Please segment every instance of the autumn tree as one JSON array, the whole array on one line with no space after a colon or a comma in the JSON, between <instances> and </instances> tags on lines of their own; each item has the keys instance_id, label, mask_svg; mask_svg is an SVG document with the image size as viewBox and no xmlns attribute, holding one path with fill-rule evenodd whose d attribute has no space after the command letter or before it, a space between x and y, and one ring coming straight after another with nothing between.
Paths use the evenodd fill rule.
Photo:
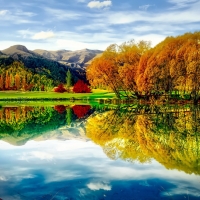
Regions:
<instances>
[{"instance_id":1,"label":"autumn tree","mask_svg":"<svg viewBox=\"0 0 200 200\"><path fill-rule=\"evenodd\" d=\"M4 86L4 78L2 74L0 76L0 90L3 90Z\"/></svg>"},{"instance_id":2,"label":"autumn tree","mask_svg":"<svg viewBox=\"0 0 200 200\"><path fill-rule=\"evenodd\" d=\"M20 77L18 73L15 75L15 85L17 90L21 89L20 88L21 83L20 82Z\"/></svg>"},{"instance_id":3,"label":"autumn tree","mask_svg":"<svg viewBox=\"0 0 200 200\"><path fill-rule=\"evenodd\" d=\"M136 85L138 67L140 60L141 56L145 54L150 48L151 45L150 42L146 41L140 41L137 43L133 40L131 40L131 41L123 43L119 46L118 60L119 66L118 72L123 83L123 88L124 90L130 92L128 93L134 94L138 91L137 84Z\"/></svg>"},{"instance_id":4,"label":"autumn tree","mask_svg":"<svg viewBox=\"0 0 200 200\"><path fill-rule=\"evenodd\" d=\"M87 77L91 85L97 87L101 85L113 90L119 99L123 93L127 96L134 95L137 90L136 77L138 66L139 61L141 56L150 48L150 42L140 41L137 43L133 40L119 45L119 46L114 44L109 46L103 53L100 57L94 59L90 66L88 66L87 71Z\"/></svg>"},{"instance_id":5,"label":"autumn tree","mask_svg":"<svg viewBox=\"0 0 200 200\"><path fill-rule=\"evenodd\" d=\"M163 91L168 94L174 91L179 91L181 95L187 93L191 93L191 98L197 102L199 98L199 94L200 76L199 71L200 62L199 64L200 56L199 52L200 44L200 35L199 31L194 33L187 33L183 35L175 37L167 37L165 40L143 55L140 60L138 70L137 81L136 81L139 91L148 93L154 91Z\"/></svg>"},{"instance_id":6,"label":"autumn tree","mask_svg":"<svg viewBox=\"0 0 200 200\"><path fill-rule=\"evenodd\" d=\"M49 78L45 75L34 73L30 70L26 68L22 62L14 61L13 63L8 66L2 66L0 72L2 79L1 78L2 84L2 90L27 90L41 90L41 86L42 87L46 90L48 89L46 88L52 88L53 86L53 80Z\"/></svg>"}]
</instances>

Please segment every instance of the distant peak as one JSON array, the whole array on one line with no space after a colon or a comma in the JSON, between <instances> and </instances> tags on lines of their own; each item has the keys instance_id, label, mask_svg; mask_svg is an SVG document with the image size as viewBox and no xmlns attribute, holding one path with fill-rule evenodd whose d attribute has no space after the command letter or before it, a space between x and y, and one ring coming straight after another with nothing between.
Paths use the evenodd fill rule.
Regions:
<instances>
[{"instance_id":1,"label":"distant peak","mask_svg":"<svg viewBox=\"0 0 200 200\"><path fill-rule=\"evenodd\" d=\"M14 45L9 48L15 49L26 52L30 52L29 51L25 46L21 45Z\"/></svg>"},{"instance_id":2,"label":"distant peak","mask_svg":"<svg viewBox=\"0 0 200 200\"><path fill-rule=\"evenodd\" d=\"M56 52L62 53L67 52L71 52L71 50L61 49Z\"/></svg>"}]
</instances>

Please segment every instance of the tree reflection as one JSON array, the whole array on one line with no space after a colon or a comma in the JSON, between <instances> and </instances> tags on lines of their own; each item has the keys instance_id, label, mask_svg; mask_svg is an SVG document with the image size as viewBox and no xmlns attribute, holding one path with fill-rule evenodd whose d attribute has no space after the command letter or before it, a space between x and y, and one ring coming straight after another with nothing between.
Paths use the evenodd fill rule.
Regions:
<instances>
[{"instance_id":1,"label":"tree reflection","mask_svg":"<svg viewBox=\"0 0 200 200\"><path fill-rule=\"evenodd\" d=\"M36 107L23 106L19 107L5 107L1 108L0 113L0 139L8 142L15 145L22 145L26 143L27 141L39 136L48 131L57 129L60 126L66 124L66 120L65 113L59 113L51 107Z\"/></svg>"},{"instance_id":2,"label":"tree reflection","mask_svg":"<svg viewBox=\"0 0 200 200\"><path fill-rule=\"evenodd\" d=\"M142 163L149 162L153 159L155 159L169 169L176 169L191 173L200 174L200 158L199 154L200 152L199 148L200 130L200 112L199 108L191 107L172 107L160 108L156 107L147 109L135 107L135 108L118 109L93 115L88 119L86 126L86 135L90 138L97 144L101 145L104 151L109 158L114 159L120 158L131 162L138 161Z\"/></svg>"},{"instance_id":3,"label":"tree reflection","mask_svg":"<svg viewBox=\"0 0 200 200\"><path fill-rule=\"evenodd\" d=\"M53 107L48 107L40 106L36 107L26 106L0 107L0 140L3 140L11 144L16 145L24 145L28 141L38 137L43 136L50 131L56 130L61 127L64 127L66 130L72 128L72 127L78 131L78 127L82 124L79 122L84 122L86 117L87 117L93 112L90 105L75 105L71 107L70 105L56 105ZM61 135L58 137L62 137Z\"/></svg>"}]
</instances>

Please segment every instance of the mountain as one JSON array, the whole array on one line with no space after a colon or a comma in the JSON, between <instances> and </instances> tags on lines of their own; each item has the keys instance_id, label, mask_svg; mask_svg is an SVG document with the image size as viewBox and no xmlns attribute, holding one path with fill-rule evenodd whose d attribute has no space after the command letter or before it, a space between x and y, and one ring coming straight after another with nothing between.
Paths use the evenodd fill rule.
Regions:
<instances>
[{"instance_id":1,"label":"mountain","mask_svg":"<svg viewBox=\"0 0 200 200\"><path fill-rule=\"evenodd\" d=\"M10 57L10 56L3 54L0 50L0 66L2 65L6 65L5 66L12 64L11 63L15 60Z\"/></svg>"},{"instance_id":2,"label":"mountain","mask_svg":"<svg viewBox=\"0 0 200 200\"><path fill-rule=\"evenodd\" d=\"M28 50L25 46L21 45L16 45L12 46L4 50L2 50L2 54L3 53L7 55L15 55L20 54L24 56L33 56L36 54L33 52Z\"/></svg>"},{"instance_id":3,"label":"mountain","mask_svg":"<svg viewBox=\"0 0 200 200\"><path fill-rule=\"evenodd\" d=\"M3 50L0 56L0 64L8 65L11 63L15 60L23 62L25 66L29 69L34 73L43 74L52 79L57 83L61 82L65 83L66 73L69 68L71 72L73 77L73 82L75 82L79 79L86 80L85 71L85 70L80 68L73 65L68 65L65 63L61 63L43 56L33 51L27 49L25 46L21 45L15 45Z\"/></svg>"},{"instance_id":4,"label":"mountain","mask_svg":"<svg viewBox=\"0 0 200 200\"><path fill-rule=\"evenodd\" d=\"M71 51L67 50L51 51L44 50L38 49L37 49L32 52L34 52L41 55L42 56L48 59L51 59L57 61L61 63L69 64L73 65L74 63L76 66L78 65L82 67L84 67L86 63L93 59L96 56L102 53L103 52L99 50L81 49L83 50Z\"/></svg>"},{"instance_id":5,"label":"mountain","mask_svg":"<svg viewBox=\"0 0 200 200\"><path fill-rule=\"evenodd\" d=\"M102 52L98 54L90 60L85 63L86 66L90 65L92 61L96 58L100 57L101 56L103 52Z\"/></svg>"}]
</instances>

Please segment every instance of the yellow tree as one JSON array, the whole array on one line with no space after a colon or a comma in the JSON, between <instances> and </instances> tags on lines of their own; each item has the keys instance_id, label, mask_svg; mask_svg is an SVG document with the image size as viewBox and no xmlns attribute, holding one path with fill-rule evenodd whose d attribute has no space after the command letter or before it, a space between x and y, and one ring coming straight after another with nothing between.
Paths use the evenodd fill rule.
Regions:
<instances>
[{"instance_id":1,"label":"yellow tree","mask_svg":"<svg viewBox=\"0 0 200 200\"><path fill-rule=\"evenodd\" d=\"M91 65L87 67L87 78L92 86L98 86L99 84L102 85L106 86L113 90L117 96L118 97L120 98L119 90L121 83L118 72L117 67L113 61L109 59L107 59L102 56L102 57L94 59L91 64Z\"/></svg>"},{"instance_id":2,"label":"yellow tree","mask_svg":"<svg viewBox=\"0 0 200 200\"><path fill-rule=\"evenodd\" d=\"M17 90L19 90L21 86L20 77L18 73L15 75L15 85Z\"/></svg>"}]
</instances>

